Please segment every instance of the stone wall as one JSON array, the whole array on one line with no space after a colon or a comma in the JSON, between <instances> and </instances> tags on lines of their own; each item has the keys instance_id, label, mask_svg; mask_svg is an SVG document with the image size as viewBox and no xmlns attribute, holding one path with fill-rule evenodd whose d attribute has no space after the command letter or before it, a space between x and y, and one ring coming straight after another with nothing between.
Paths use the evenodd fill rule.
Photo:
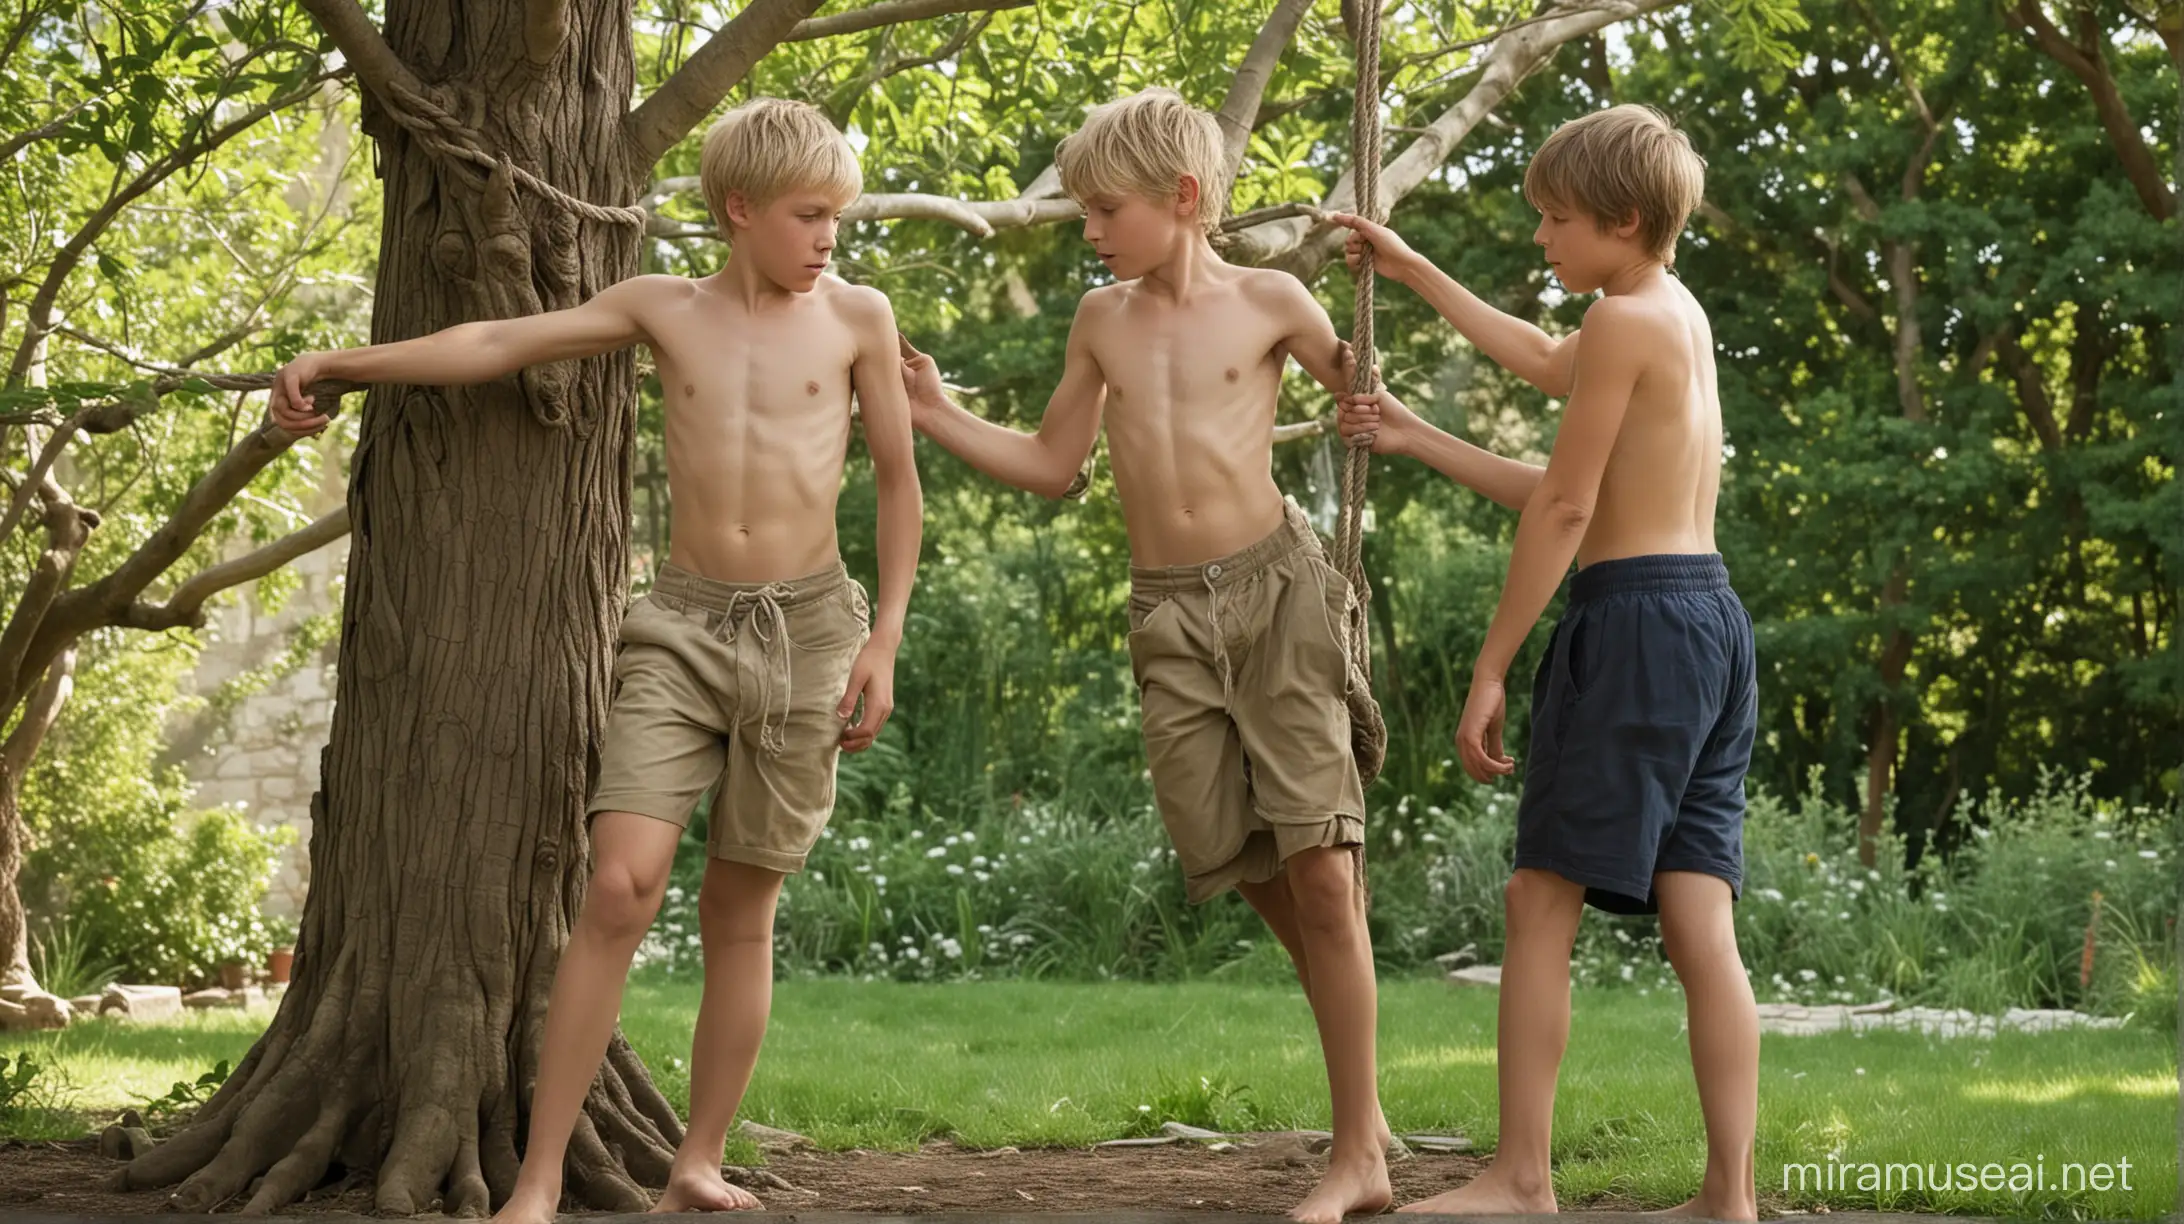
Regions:
<instances>
[{"instance_id":1,"label":"stone wall","mask_svg":"<svg viewBox=\"0 0 2184 1224\"><path fill-rule=\"evenodd\" d=\"M336 642L329 641L294 667L223 711L204 711L171 730L169 758L180 761L197 787L195 802L202 807L240 805L255 822L293 827L296 837L273 881L264 907L269 914L298 916L308 884L309 804L319 782L320 751L327 742L333 705ZM282 667L305 620L339 610L349 542L345 538L291 564L303 585L271 613L261 606L252 587L209 618L205 646L193 678L195 692L208 697L247 671Z\"/></svg>"}]
</instances>

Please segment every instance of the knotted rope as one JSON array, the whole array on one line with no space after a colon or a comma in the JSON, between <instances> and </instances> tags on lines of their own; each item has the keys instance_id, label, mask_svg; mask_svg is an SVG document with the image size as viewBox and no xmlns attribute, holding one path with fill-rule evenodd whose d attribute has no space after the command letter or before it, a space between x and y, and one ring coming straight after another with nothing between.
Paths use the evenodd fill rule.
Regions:
<instances>
[{"instance_id":1,"label":"knotted rope","mask_svg":"<svg viewBox=\"0 0 2184 1224\"><path fill-rule=\"evenodd\" d=\"M513 180L551 204L585 219L611 224L643 227L649 214L642 208L627 206L605 206L583 200L556 187L518 165L481 147L480 135L426 93L394 82L376 94L386 113L434 155L473 166L489 175L495 169L505 170Z\"/></svg>"}]
</instances>

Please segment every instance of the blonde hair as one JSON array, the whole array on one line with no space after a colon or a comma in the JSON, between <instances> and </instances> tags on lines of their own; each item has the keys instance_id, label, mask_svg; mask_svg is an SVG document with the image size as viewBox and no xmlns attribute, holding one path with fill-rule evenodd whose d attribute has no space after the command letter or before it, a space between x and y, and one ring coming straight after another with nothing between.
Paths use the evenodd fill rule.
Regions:
<instances>
[{"instance_id":1,"label":"blonde hair","mask_svg":"<svg viewBox=\"0 0 2184 1224\"><path fill-rule=\"evenodd\" d=\"M817 108L800 101L762 97L732 108L707 131L700 157L700 186L723 240L732 240L726 200L731 193L742 193L750 207L759 208L797 190L825 191L846 206L862 192L862 175L858 159L847 139Z\"/></svg>"},{"instance_id":2,"label":"blonde hair","mask_svg":"<svg viewBox=\"0 0 2184 1224\"><path fill-rule=\"evenodd\" d=\"M1603 228L1624 223L1635 213L1640 243L1665 264L1674 265L1676 239L1704 194L1705 162L1665 114L1648 106L1625 104L1588 114L1557 129L1534 155L1526 170L1523 187L1526 199L1536 207L1558 206L1580 210L1592 216Z\"/></svg>"},{"instance_id":3,"label":"blonde hair","mask_svg":"<svg viewBox=\"0 0 2184 1224\"><path fill-rule=\"evenodd\" d=\"M1079 130L1056 147L1055 163L1065 193L1082 204L1095 195L1132 193L1165 204L1177 200L1180 179L1188 174L1198 186L1197 219L1207 235L1216 231L1225 209L1228 186L1222 137L1215 117L1191 106L1173 89L1153 88L1091 109Z\"/></svg>"}]
</instances>

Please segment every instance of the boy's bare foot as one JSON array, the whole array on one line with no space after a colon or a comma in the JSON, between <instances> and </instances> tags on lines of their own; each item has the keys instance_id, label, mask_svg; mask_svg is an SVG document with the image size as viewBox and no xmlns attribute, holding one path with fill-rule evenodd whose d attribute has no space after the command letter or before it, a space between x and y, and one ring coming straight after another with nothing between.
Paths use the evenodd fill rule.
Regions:
<instances>
[{"instance_id":1,"label":"boy's bare foot","mask_svg":"<svg viewBox=\"0 0 2184 1224\"><path fill-rule=\"evenodd\" d=\"M1756 1204L1750 1197L1736 1196L1716 1198L1703 1191L1699 1195L1676 1207L1646 1214L1669 1217L1694 1218L1731 1221L1756 1221Z\"/></svg>"},{"instance_id":2,"label":"boy's bare foot","mask_svg":"<svg viewBox=\"0 0 2184 1224\"><path fill-rule=\"evenodd\" d=\"M1328 1172L1311 1194L1289 1213L1289 1218L1302 1224L1339 1224L1345 1216L1353 1214L1376 1215L1386 1210L1392 1202L1392 1193L1383 1150L1372 1151L1360 1157L1339 1157L1332 1161Z\"/></svg>"},{"instance_id":3,"label":"boy's bare foot","mask_svg":"<svg viewBox=\"0 0 2184 1224\"><path fill-rule=\"evenodd\" d=\"M746 1190L728 1183L717 1168L685 1171L678 1169L671 1172L669 1183L655 1206L650 1210L654 1213L747 1211L763 1209L760 1201Z\"/></svg>"},{"instance_id":4,"label":"boy's bare foot","mask_svg":"<svg viewBox=\"0 0 2184 1224\"><path fill-rule=\"evenodd\" d=\"M491 1218L488 1224L551 1224L557 1218L559 1193L558 1188L549 1195L519 1184L511 1196Z\"/></svg>"},{"instance_id":5,"label":"boy's bare foot","mask_svg":"<svg viewBox=\"0 0 2184 1224\"><path fill-rule=\"evenodd\" d=\"M1559 1207L1549 1184L1540 1184L1535 1187L1520 1185L1517 1178L1502 1171L1499 1164L1490 1164L1488 1168L1470 1181L1449 1191L1398 1208L1403 1213L1510 1215L1556 1213Z\"/></svg>"}]
</instances>

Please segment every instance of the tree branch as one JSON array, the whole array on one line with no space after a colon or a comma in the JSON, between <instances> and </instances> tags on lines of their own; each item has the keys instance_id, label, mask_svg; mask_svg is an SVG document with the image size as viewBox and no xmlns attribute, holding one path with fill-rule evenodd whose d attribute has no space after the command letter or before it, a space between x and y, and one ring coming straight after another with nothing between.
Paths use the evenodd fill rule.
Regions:
<instances>
[{"instance_id":1,"label":"tree branch","mask_svg":"<svg viewBox=\"0 0 2184 1224\"><path fill-rule=\"evenodd\" d=\"M1861 322L1872 323L1878 321L1878 313L1862 294L1841 275L1837 262L1838 248L1832 237L1821 236L1810 240L1823 258L1830 293L1842 304L1851 316ZM1786 257L1767 237L1757 233L1713 201L1702 199L1695 214L1712 226L1724 237L1743 242L1749 252Z\"/></svg>"},{"instance_id":2,"label":"tree branch","mask_svg":"<svg viewBox=\"0 0 2184 1224\"><path fill-rule=\"evenodd\" d=\"M633 165L651 166L687 134L746 75L759 59L788 37L803 20L819 7L823 0L753 0L737 16L700 46L658 89L628 115L624 126Z\"/></svg>"},{"instance_id":3,"label":"tree branch","mask_svg":"<svg viewBox=\"0 0 2184 1224\"><path fill-rule=\"evenodd\" d=\"M101 579L69 592L56 603L54 621L85 622L95 625L131 625L131 605L195 543L206 527L263 468L292 446L296 439L268 421L243 438L185 493L176 510L123 562ZM313 393L326 403L325 393L313 386Z\"/></svg>"},{"instance_id":4,"label":"tree branch","mask_svg":"<svg viewBox=\"0 0 2184 1224\"><path fill-rule=\"evenodd\" d=\"M2099 119L2124 170L2149 214L2159 221L2167 221L2176 211L2174 195L2130 114L2102 54L2098 28L2085 46L2071 41L2048 18L2039 0L2018 0L2007 12L2042 52L2079 78L2091 95ZM2181 54L2178 41L2169 40L2173 58Z\"/></svg>"},{"instance_id":5,"label":"tree branch","mask_svg":"<svg viewBox=\"0 0 2184 1224\"><path fill-rule=\"evenodd\" d=\"M1221 199L1225 201L1242 165L1261 102L1279 59L1293 38L1299 25L1312 6L1311 0L1278 0L1235 70L1228 91L1215 117L1224 137L1224 178Z\"/></svg>"},{"instance_id":6,"label":"tree branch","mask_svg":"<svg viewBox=\"0 0 2184 1224\"><path fill-rule=\"evenodd\" d=\"M1884 27L1865 0L1854 0L1856 8L1895 69L1915 110L1927 131L1933 131L1937 125L1933 111L1929 108L1908 62L1901 57L1896 48L1891 33Z\"/></svg>"},{"instance_id":7,"label":"tree branch","mask_svg":"<svg viewBox=\"0 0 2184 1224\"><path fill-rule=\"evenodd\" d=\"M2098 307L2080 302L2074 317L2074 337L2071 349L2070 375L2072 403L2065 434L2070 440L2082 442L2088 436L2097 407L2099 382L2111 349L2099 329Z\"/></svg>"},{"instance_id":8,"label":"tree branch","mask_svg":"<svg viewBox=\"0 0 2184 1224\"><path fill-rule=\"evenodd\" d=\"M838 126L845 125L856 104L867 96L874 87L900 73L939 64L960 54L969 43L981 35L993 19L993 12L986 12L974 21L964 23L946 42L926 55L888 57L876 67L846 82L831 92L824 108L830 120ZM881 44L874 50L884 50L885 36L874 42Z\"/></svg>"},{"instance_id":9,"label":"tree branch","mask_svg":"<svg viewBox=\"0 0 2184 1224\"><path fill-rule=\"evenodd\" d=\"M58 648L41 657L32 654L34 641L44 636L82 548L99 517L96 512L79 507L57 490L47 501L45 519L49 544L36 561L13 614L0 634L0 711L12 711L23 698L27 678L40 674L61 653ZM62 649L80 635L81 629L67 636Z\"/></svg>"},{"instance_id":10,"label":"tree branch","mask_svg":"<svg viewBox=\"0 0 2184 1224\"><path fill-rule=\"evenodd\" d=\"M121 610L112 622L116 626L158 631L183 625L202 628L205 618L201 607L210 596L261 577L342 537L350 532L349 511L345 505L299 530L239 558L213 565L186 580L164 604L136 602Z\"/></svg>"},{"instance_id":11,"label":"tree branch","mask_svg":"<svg viewBox=\"0 0 2184 1224\"><path fill-rule=\"evenodd\" d=\"M869 193L861 196L843 211L844 221L911 219L937 220L962 228L984 239L997 230L1023 228L1081 218L1083 210L1072 200L1065 198L974 201L921 193ZM691 238L718 239L713 226L680 221L655 214L648 219L646 230L649 236L670 239ZM647 200L658 200L680 192L699 189L696 178L678 176L656 182Z\"/></svg>"},{"instance_id":12,"label":"tree branch","mask_svg":"<svg viewBox=\"0 0 2184 1224\"><path fill-rule=\"evenodd\" d=\"M32 143L51 137L63 129L74 116L97 101L101 101L119 91L123 86L118 83L102 92L85 97L45 124L18 133L0 142L0 163L11 162L18 151Z\"/></svg>"},{"instance_id":13,"label":"tree branch","mask_svg":"<svg viewBox=\"0 0 2184 1224\"><path fill-rule=\"evenodd\" d=\"M1964 367L1966 373L1971 380L1976 381L1982 377L1987 367L1993 360L1999 347L2012 333L2012 324L2007 321L1994 331L1980 336Z\"/></svg>"},{"instance_id":14,"label":"tree branch","mask_svg":"<svg viewBox=\"0 0 2184 1224\"><path fill-rule=\"evenodd\" d=\"M46 671L44 679L35 693L16 728L0 748L0 770L19 783L72 693L76 652L72 646L63 652Z\"/></svg>"},{"instance_id":15,"label":"tree branch","mask_svg":"<svg viewBox=\"0 0 2184 1224\"><path fill-rule=\"evenodd\" d=\"M902 24L953 14L978 11L992 12L1029 7L1035 0L883 0L867 7L797 22L780 42L807 41L861 32L887 25Z\"/></svg>"},{"instance_id":16,"label":"tree branch","mask_svg":"<svg viewBox=\"0 0 2184 1224\"><path fill-rule=\"evenodd\" d=\"M1309 437L1319 436L1331 432L1333 428L1332 418L1317 418L1304 422L1276 425L1273 430L1273 441L1278 444Z\"/></svg>"},{"instance_id":17,"label":"tree branch","mask_svg":"<svg viewBox=\"0 0 2184 1224\"><path fill-rule=\"evenodd\" d=\"M1495 39L1475 83L1461 100L1444 112L1380 172L1381 203L1391 206L1423 182L1453 154L1471 131L1528 76L1546 62L1562 44L1638 15L1668 6L1669 0L1566 0L1562 4ZM1236 261L1282 268L1309 280L1338 255L1345 231L1300 217L1274 221L1244 229L1231 252ZM1346 171L1320 207L1329 211L1352 211L1355 206L1354 172Z\"/></svg>"},{"instance_id":18,"label":"tree branch","mask_svg":"<svg viewBox=\"0 0 2184 1224\"><path fill-rule=\"evenodd\" d=\"M1894 240L1884 235L1880 238L1895 299L1893 362L1898 381L1899 405L1906 419L1921 423L1928 418L1924 399L1917 377L1923 335L1917 313L1918 286L1915 248L1911 243ZM1878 223L1881 214L1877 202L1854 172L1845 170L1839 178L1858 215L1869 223Z\"/></svg>"},{"instance_id":19,"label":"tree branch","mask_svg":"<svg viewBox=\"0 0 2184 1224\"><path fill-rule=\"evenodd\" d=\"M104 204L85 221L57 253L26 313L23 334L7 376L8 385L17 385L26 376L41 342L49 332L52 309L63 285L95 240L102 235L124 208L184 167L252 127L270 115L312 97L325 82L348 75L347 68L317 74L295 89L250 108L229 122L210 129L200 126L196 134L147 167L126 185L108 197Z\"/></svg>"},{"instance_id":20,"label":"tree branch","mask_svg":"<svg viewBox=\"0 0 2184 1224\"><path fill-rule=\"evenodd\" d=\"M61 454L94 413L94 409L82 409L53 431L39 452L24 480L14 489L4 517L0 519L0 544L11 539L33 495L42 493L50 500L57 488L46 479Z\"/></svg>"},{"instance_id":21,"label":"tree branch","mask_svg":"<svg viewBox=\"0 0 2184 1224\"><path fill-rule=\"evenodd\" d=\"M1893 362L1897 376L1900 408L1906 419L1921 422L1927 419L1926 403L1917 376L1923 345L1918 310L1917 252L1914 242L1891 239L1884 233L1879 237L1888 263L1890 285L1896 297ZM1921 125L1921 143L1906 164L1899 185L1899 196L1905 203L1917 199L1940 131L1934 111L1929 106L1909 63L1898 54L1891 34L1863 0L1853 2L1894 67ZM1847 170L1840 176L1860 215L1870 223L1879 222L1880 207L1855 173Z\"/></svg>"},{"instance_id":22,"label":"tree branch","mask_svg":"<svg viewBox=\"0 0 2184 1224\"><path fill-rule=\"evenodd\" d=\"M2052 402L2039 369L2012 334L2005 332L1996 343L1996 350L2003 366L2012 376L2020 405L2044 449L2053 452L2061 449L2062 439L2055 417Z\"/></svg>"},{"instance_id":23,"label":"tree branch","mask_svg":"<svg viewBox=\"0 0 2184 1224\"><path fill-rule=\"evenodd\" d=\"M407 93L418 94L425 92L425 86L391 48L378 28L355 0L298 0L337 47L362 84L383 99Z\"/></svg>"}]
</instances>

